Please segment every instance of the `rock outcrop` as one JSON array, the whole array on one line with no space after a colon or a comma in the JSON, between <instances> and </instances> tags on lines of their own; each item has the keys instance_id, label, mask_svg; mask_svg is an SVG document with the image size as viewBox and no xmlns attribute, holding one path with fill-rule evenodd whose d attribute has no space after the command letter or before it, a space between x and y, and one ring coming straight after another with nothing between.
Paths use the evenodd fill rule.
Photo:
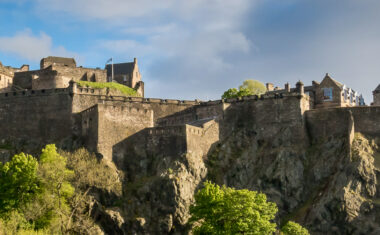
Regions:
<instances>
[{"instance_id":1,"label":"rock outcrop","mask_svg":"<svg viewBox=\"0 0 380 235\"><path fill-rule=\"evenodd\" d=\"M266 139L264 129L246 126L240 123L226 138L214 145L207 154L188 153L179 155L168 154L154 155L150 149L131 148L126 157L117 164L125 173L124 194L120 199L117 212L112 205L103 204L105 213L114 220L114 226L126 234L183 234L188 232L189 207L193 202L193 194L206 179L240 189L244 188L264 192L270 200L278 204L279 212L276 221L279 225L291 219L305 226L313 234L377 234L380 230L378 218L380 218L380 201L378 180L380 163L380 139L356 133L353 140L344 135L326 137L310 143L306 141L298 143L294 141L292 130L288 128L279 129L270 142ZM110 219L106 224L110 228Z\"/></svg>"}]
</instances>

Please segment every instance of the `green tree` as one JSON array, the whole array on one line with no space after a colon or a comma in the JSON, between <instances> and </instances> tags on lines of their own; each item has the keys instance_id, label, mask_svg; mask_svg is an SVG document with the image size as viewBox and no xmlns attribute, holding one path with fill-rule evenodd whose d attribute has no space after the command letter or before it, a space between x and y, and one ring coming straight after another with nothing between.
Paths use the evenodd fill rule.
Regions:
<instances>
[{"instance_id":1,"label":"green tree","mask_svg":"<svg viewBox=\"0 0 380 235\"><path fill-rule=\"evenodd\" d=\"M235 88L231 88L227 90L227 92L226 90L222 96L223 99L230 98L235 98L239 97L238 93L239 91Z\"/></svg>"},{"instance_id":2,"label":"green tree","mask_svg":"<svg viewBox=\"0 0 380 235\"><path fill-rule=\"evenodd\" d=\"M223 99L228 98L236 98L245 96L256 95L260 95L265 93L266 92L266 88L264 84L259 81L255 80L245 80L241 86L239 86L239 90L235 88L231 88L224 92L222 96Z\"/></svg>"},{"instance_id":3,"label":"green tree","mask_svg":"<svg viewBox=\"0 0 380 235\"><path fill-rule=\"evenodd\" d=\"M24 215L28 221L33 221L36 229L43 229L48 228L51 233L61 233L65 231L65 226L70 209L68 201L74 194L74 190L69 181L73 176L73 171L67 169L66 164L66 159L56 152L57 150L54 144L46 146L41 152L38 173L38 177L41 184L41 193L37 195L33 201L26 206L23 210Z\"/></svg>"},{"instance_id":4,"label":"green tree","mask_svg":"<svg viewBox=\"0 0 380 235\"><path fill-rule=\"evenodd\" d=\"M272 222L277 212L277 207L274 203L268 202L265 194L260 193L244 189L240 190L236 190L225 186L221 187L210 182L204 182L204 188L195 193L195 205L190 207L190 211L192 215L190 221L194 226L194 234L269 234L276 231L276 224Z\"/></svg>"},{"instance_id":5,"label":"green tree","mask_svg":"<svg viewBox=\"0 0 380 235\"><path fill-rule=\"evenodd\" d=\"M21 206L22 206L31 201L32 199L39 190L39 182L37 177L38 161L30 155L28 155L21 153L16 155L8 162L3 165L0 162L0 215L8 212L12 210L19 210Z\"/></svg>"},{"instance_id":6,"label":"green tree","mask_svg":"<svg viewBox=\"0 0 380 235\"><path fill-rule=\"evenodd\" d=\"M264 84L259 81L255 80L245 80L241 86L239 86L239 91L242 90L246 89L249 91L250 95L260 95L265 93L266 92L266 88Z\"/></svg>"},{"instance_id":7,"label":"green tree","mask_svg":"<svg viewBox=\"0 0 380 235\"><path fill-rule=\"evenodd\" d=\"M86 149L82 148L72 153L68 152L62 152L62 155L66 157L68 161L67 162L68 167L74 171L74 177L72 180L72 184L75 188L75 194L70 201L71 211L67 223L66 228L70 233L79 234L86 234L90 232L92 234L97 234L97 229L89 213L92 209L94 198L88 194L91 189L95 188L110 192L118 196L121 196L122 192L121 180L119 176L117 168L111 163L106 164L103 160L99 161L94 154L89 153Z\"/></svg>"},{"instance_id":8,"label":"green tree","mask_svg":"<svg viewBox=\"0 0 380 235\"><path fill-rule=\"evenodd\" d=\"M300 225L294 222L290 221L289 221L281 228L281 232L286 235L309 235L309 232L304 228Z\"/></svg>"}]
</instances>

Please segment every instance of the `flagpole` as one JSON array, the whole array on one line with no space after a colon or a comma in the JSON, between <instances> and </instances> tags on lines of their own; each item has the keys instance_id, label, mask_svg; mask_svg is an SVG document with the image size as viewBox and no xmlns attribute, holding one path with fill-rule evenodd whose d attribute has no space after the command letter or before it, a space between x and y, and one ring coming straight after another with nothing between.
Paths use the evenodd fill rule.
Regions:
<instances>
[{"instance_id":1,"label":"flagpole","mask_svg":"<svg viewBox=\"0 0 380 235\"><path fill-rule=\"evenodd\" d=\"M114 78L114 68L113 59L111 56L112 68L112 78L111 82L113 82Z\"/></svg>"}]
</instances>

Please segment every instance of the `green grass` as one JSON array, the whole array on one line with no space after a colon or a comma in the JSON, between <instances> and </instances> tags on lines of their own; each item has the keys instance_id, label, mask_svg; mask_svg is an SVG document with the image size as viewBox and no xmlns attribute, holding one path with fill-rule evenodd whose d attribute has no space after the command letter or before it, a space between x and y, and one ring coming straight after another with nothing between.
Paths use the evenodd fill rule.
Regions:
<instances>
[{"instance_id":1,"label":"green grass","mask_svg":"<svg viewBox=\"0 0 380 235\"><path fill-rule=\"evenodd\" d=\"M128 96L134 96L138 97L140 96L137 92L137 91L129 87L118 83L112 82L93 82L83 81L79 81L78 84L81 87L88 87L98 89L104 88L108 88L112 89L117 90Z\"/></svg>"}]
</instances>

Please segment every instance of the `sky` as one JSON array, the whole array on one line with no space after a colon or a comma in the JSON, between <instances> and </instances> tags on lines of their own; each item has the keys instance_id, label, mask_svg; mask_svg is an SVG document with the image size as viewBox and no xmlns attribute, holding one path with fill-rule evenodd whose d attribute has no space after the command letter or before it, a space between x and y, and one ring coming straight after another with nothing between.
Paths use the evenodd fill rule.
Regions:
<instances>
[{"instance_id":1,"label":"sky","mask_svg":"<svg viewBox=\"0 0 380 235\"><path fill-rule=\"evenodd\" d=\"M104 67L107 60L112 57L116 63L131 62L136 56L145 86L145 97L212 100L217 99L229 88L238 87L244 80L251 79L273 83L281 88L288 81L293 87L299 79L307 86L312 80L321 81L327 72L335 79L364 95L367 104L372 102L372 91L380 82L380 1L376 0L193 0L9 0L0 0L0 60L3 64L18 67L28 63L32 69L38 69L40 59L49 55L69 57L74 57L79 65L86 67Z\"/></svg>"}]
</instances>

